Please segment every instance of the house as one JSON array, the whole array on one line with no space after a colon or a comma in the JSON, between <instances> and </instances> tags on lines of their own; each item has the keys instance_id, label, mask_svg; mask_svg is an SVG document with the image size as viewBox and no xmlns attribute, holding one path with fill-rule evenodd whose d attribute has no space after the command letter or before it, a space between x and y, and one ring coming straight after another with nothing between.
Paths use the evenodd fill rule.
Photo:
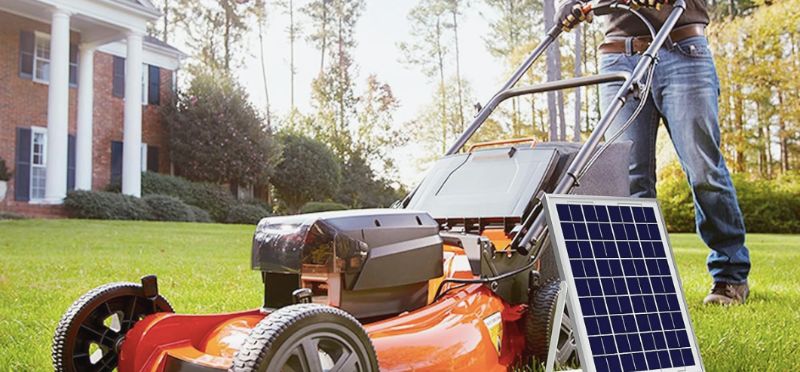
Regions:
<instances>
[{"instance_id":1,"label":"house","mask_svg":"<svg viewBox=\"0 0 800 372\"><path fill-rule=\"evenodd\" d=\"M170 172L167 132L161 120L160 106L169 102L176 83L176 74L184 55L177 49L146 35L147 25L161 15L148 0L0 0L0 156L13 172L4 201L0 202L0 209L31 215L59 215L61 203L69 190L100 190L113 181L119 181L125 194L140 196L141 171Z\"/></svg>"}]
</instances>

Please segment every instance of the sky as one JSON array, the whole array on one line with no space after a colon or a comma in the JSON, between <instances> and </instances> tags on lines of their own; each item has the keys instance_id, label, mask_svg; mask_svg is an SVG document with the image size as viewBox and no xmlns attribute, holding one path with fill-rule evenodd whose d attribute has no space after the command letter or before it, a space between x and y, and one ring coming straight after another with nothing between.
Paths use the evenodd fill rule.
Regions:
<instances>
[{"instance_id":1,"label":"sky","mask_svg":"<svg viewBox=\"0 0 800 372\"><path fill-rule=\"evenodd\" d=\"M389 84L401 104L395 115L396 125L400 127L412 120L428 101L435 88L418 69L401 63L401 56L398 44L403 41L410 41L408 13L417 1L369 0L356 28L357 46L353 53L358 70L356 81L362 86L369 74L376 74L379 80ZM487 52L484 41L491 13L480 4L472 4L459 20L459 44L462 76L470 82L474 95L482 102L486 102L499 88L505 78L503 74L504 66ZM280 116L286 114L291 106L290 89L290 51L287 32L289 21L288 15L273 11L269 16L269 25L264 43L271 109ZM319 70L319 52L301 38L295 44L295 103L301 112L309 112L311 100L310 83ZM237 72L239 80L249 92L252 102L258 107L265 107L265 100L258 49L258 38L254 34L249 41L249 53L242 68ZM419 153L413 144L393 151L399 170L400 181L407 185L413 185L421 179L420 167L414 154ZM296 10L307 4L309 0L294 0ZM310 27L305 18L300 15L301 30ZM445 67L453 74L455 70L454 65ZM466 106L471 107L474 102L468 102Z\"/></svg>"}]
</instances>

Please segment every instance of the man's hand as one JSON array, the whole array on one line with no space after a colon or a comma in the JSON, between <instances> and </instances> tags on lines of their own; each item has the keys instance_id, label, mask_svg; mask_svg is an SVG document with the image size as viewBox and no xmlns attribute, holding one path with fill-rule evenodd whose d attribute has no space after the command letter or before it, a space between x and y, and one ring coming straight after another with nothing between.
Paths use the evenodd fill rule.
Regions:
<instances>
[{"instance_id":1,"label":"man's hand","mask_svg":"<svg viewBox=\"0 0 800 372\"><path fill-rule=\"evenodd\" d=\"M555 17L555 22L560 25L564 32L568 32L573 28L583 21L590 23L592 22L592 14L585 15L582 10L583 3L579 0L565 0L560 5ZM646 1L648 0L641 0ZM659 0L664 1L666 0Z\"/></svg>"},{"instance_id":2,"label":"man's hand","mask_svg":"<svg viewBox=\"0 0 800 372\"><path fill-rule=\"evenodd\" d=\"M654 8L659 11L663 5L669 4L669 0L630 0L630 5L635 9L639 9L637 8L644 7Z\"/></svg>"}]
</instances>

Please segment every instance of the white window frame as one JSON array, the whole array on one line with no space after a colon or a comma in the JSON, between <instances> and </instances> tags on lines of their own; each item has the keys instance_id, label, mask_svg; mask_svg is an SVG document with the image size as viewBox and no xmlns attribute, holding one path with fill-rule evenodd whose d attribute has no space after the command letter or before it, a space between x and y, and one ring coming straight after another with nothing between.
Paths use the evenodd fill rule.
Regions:
<instances>
[{"instance_id":1,"label":"white window frame","mask_svg":"<svg viewBox=\"0 0 800 372\"><path fill-rule=\"evenodd\" d=\"M50 57L46 58L38 56L38 46L40 41L45 41L48 49L48 54L51 54L50 45L51 36L48 34L42 32L36 31L34 33L33 73L32 76L33 81L44 84L49 84L49 76L50 70L49 68L51 64ZM48 63L48 70L46 79L38 76L38 65L40 61Z\"/></svg>"},{"instance_id":2,"label":"white window frame","mask_svg":"<svg viewBox=\"0 0 800 372\"><path fill-rule=\"evenodd\" d=\"M31 170L29 176L29 200L34 202L43 200L46 196L36 197L34 196L33 187L34 168L42 168L46 173L47 161L47 129L42 127L32 126L31 131L30 158L30 164ZM37 134L42 134L43 141L41 155L41 164L35 164L34 159L35 148L34 145L34 140Z\"/></svg>"}]
</instances>

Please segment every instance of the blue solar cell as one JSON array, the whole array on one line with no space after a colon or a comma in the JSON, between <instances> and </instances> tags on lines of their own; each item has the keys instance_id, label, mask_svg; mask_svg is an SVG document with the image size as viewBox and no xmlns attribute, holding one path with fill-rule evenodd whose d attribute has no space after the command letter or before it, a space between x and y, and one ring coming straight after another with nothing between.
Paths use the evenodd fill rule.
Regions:
<instances>
[{"instance_id":1,"label":"blue solar cell","mask_svg":"<svg viewBox=\"0 0 800 372\"><path fill-rule=\"evenodd\" d=\"M632 296L631 299L632 306L635 313L641 313L645 311L646 311L644 301L642 296Z\"/></svg>"},{"instance_id":2,"label":"blue solar cell","mask_svg":"<svg viewBox=\"0 0 800 372\"><path fill-rule=\"evenodd\" d=\"M629 293L633 295L641 294L641 290L638 283L638 279L634 278L626 278L626 286L628 290ZM628 260L624 261L623 262L623 263L630 262L630 265L632 265L632 261Z\"/></svg>"},{"instance_id":3,"label":"blue solar cell","mask_svg":"<svg viewBox=\"0 0 800 372\"><path fill-rule=\"evenodd\" d=\"M573 274L573 276L577 278L584 277L586 276L583 269L583 263L579 260L574 260L570 262Z\"/></svg>"},{"instance_id":4,"label":"blue solar cell","mask_svg":"<svg viewBox=\"0 0 800 372\"><path fill-rule=\"evenodd\" d=\"M584 264L584 270L586 274L587 277L596 277L598 276L597 269L594 262L590 261L585 261Z\"/></svg>"},{"instance_id":5,"label":"blue solar cell","mask_svg":"<svg viewBox=\"0 0 800 372\"><path fill-rule=\"evenodd\" d=\"M581 206L579 205L569 205L570 213L573 222L574 221L584 221L584 219Z\"/></svg>"},{"instance_id":6,"label":"blue solar cell","mask_svg":"<svg viewBox=\"0 0 800 372\"><path fill-rule=\"evenodd\" d=\"M676 336L678 340L678 346L682 348L685 347L690 347L689 342L688 333L684 330L680 330L676 332Z\"/></svg>"},{"instance_id":7,"label":"blue solar cell","mask_svg":"<svg viewBox=\"0 0 800 372\"><path fill-rule=\"evenodd\" d=\"M609 314L620 314L621 312L619 302L616 298L607 298L606 302ZM612 325L615 332L619 332L624 329L624 325L622 322L621 316L612 316Z\"/></svg>"},{"instance_id":8,"label":"blue solar cell","mask_svg":"<svg viewBox=\"0 0 800 372\"><path fill-rule=\"evenodd\" d=\"M658 266L658 261L654 259L647 259L645 261L647 268L648 274L651 275L659 275L660 273L659 264Z\"/></svg>"},{"instance_id":9,"label":"blue solar cell","mask_svg":"<svg viewBox=\"0 0 800 372\"><path fill-rule=\"evenodd\" d=\"M603 244L605 248L606 254L608 258L619 258L619 256L618 252L616 248L616 244L613 242L607 241L609 242L604 242Z\"/></svg>"},{"instance_id":10,"label":"blue solar cell","mask_svg":"<svg viewBox=\"0 0 800 372\"><path fill-rule=\"evenodd\" d=\"M665 252L663 243L659 241L654 241L652 243L654 250L654 256L657 257L666 257L666 253Z\"/></svg>"},{"instance_id":11,"label":"blue solar cell","mask_svg":"<svg viewBox=\"0 0 800 372\"><path fill-rule=\"evenodd\" d=\"M581 256L578 242L574 241L567 241L565 242L566 246L568 255L570 259L576 258L580 258Z\"/></svg>"},{"instance_id":12,"label":"blue solar cell","mask_svg":"<svg viewBox=\"0 0 800 372\"><path fill-rule=\"evenodd\" d=\"M607 361L607 357L605 356L596 356L595 358L594 356L595 367L598 372L611 372L612 370L609 366Z\"/></svg>"},{"instance_id":13,"label":"blue solar cell","mask_svg":"<svg viewBox=\"0 0 800 372\"><path fill-rule=\"evenodd\" d=\"M599 280L595 279L591 279L588 281L589 289L590 287L590 292L592 296L602 296L602 287Z\"/></svg>"},{"instance_id":14,"label":"blue solar cell","mask_svg":"<svg viewBox=\"0 0 800 372\"><path fill-rule=\"evenodd\" d=\"M574 228L572 224L567 222L562 222L561 224L562 232L564 236L565 240L574 240L576 237Z\"/></svg>"},{"instance_id":15,"label":"blue solar cell","mask_svg":"<svg viewBox=\"0 0 800 372\"><path fill-rule=\"evenodd\" d=\"M617 206L608 206L607 208L608 210L609 218L611 222L622 222L622 218L620 212L620 208Z\"/></svg>"},{"instance_id":16,"label":"blue solar cell","mask_svg":"<svg viewBox=\"0 0 800 372\"><path fill-rule=\"evenodd\" d=\"M661 280L661 278L650 278L650 283L652 287L654 293L664 293L664 289L663 284Z\"/></svg>"},{"instance_id":17,"label":"blue solar cell","mask_svg":"<svg viewBox=\"0 0 800 372\"><path fill-rule=\"evenodd\" d=\"M667 347L666 340L663 332L654 332L653 335L656 346L656 348L660 350L668 348Z\"/></svg>"},{"instance_id":18,"label":"blue solar cell","mask_svg":"<svg viewBox=\"0 0 800 372\"><path fill-rule=\"evenodd\" d=\"M646 276L647 274L647 269L645 264L645 260L641 259L633 259L631 260L633 263L636 271L635 275L640 276Z\"/></svg>"},{"instance_id":19,"label":"blue solar cell","mask_svg":"<svg viewBox=\"0 0 800 372\"><path fill-rule=\"evenodd\" d=\"M659 274L662 275L670 275L670 271L668 261L665 259L660 259L658 260Z\"/></svg>"},{"instance_id":20,"label":"blue solar cell","mask_svg":"<svg viewBox=\"0 0 800 372\"><path fill-rule=\"evenodd\" d=\"M592 248L591 243L587 241L579 241L578 243L582 258L587 259L594 258L594 254Z\"/></svg>"},{"instance_id":21,"label":"blue solar cell","mask_svg":"<svg viewBox=\"0 0 800 372\"><path fill-rule=\"evenodd\" d=\"M615 240L627 240L627 236L624 225L620 223L615 223L611 225Z\"/></svg>"},{"instance_id":22,"label":"blue solar cell","mask_svg":"<svg viewBox=\"0 0 800 372\"><path fill-rule=\"evenodd\" d=\"M590 205L584 205L582 209L582 211L586 221L594 222L598 221L594 206Z\"/></svg>"},{"instance_id":23,"label":"blue solar cell","mask_svg":"<svg viewBox=\"0 0 800 372\"><path fill-rule=\"evenodd\" d=\"M622 221L625 222L633 222L633 216L631 210L631 208L627 206L621 206L620 209L620 213L622 217Z\"/></svg>"},{"instance_id":24,"label":"blue solar cell","mask_svg":"<svg viewBox=\"0 0 800 372\"><path fill-rule=\"evenodd\" d=\"M594 310L596 315L606 315L608 314L607 307L606 308L605 302L603 298L594 298L592 299Z\"/></svg>"},{"instance_id":25,"label":"blue solar cell","mask_svg":"<svg viewBox=\"0 0 800 372\"><path fill-rule=\"evenodd\" d=\"M614 240L613 230L612 229L612 225L609 223L599 223L600 230L602 239L605 240Z\"/></svg>"},{"instance_id":26,"label":"blue solar cell","mask_svg":"<svg viewBox=\"0 0 800 372\"><path fill-rule=\"evenodd\" d=\"M575 230L576 238L580 240L588 240L589 238L585 223L574 223L573 226Z\"/></svg>"},{"instance_id":27,"label":"blue solar cell","mask_svg":"<svg viewBox=\"0 0 800 372\"><path fill-rule=\"evenodd\" d=\"M619 300L621 313L626 314L633 313L633 309L631 301L632 300L628 297L621 297ZM633 321L633 319L631 316L631 321Z\"/></svg>"},{"instance_id":28,"label":"blue solar cell","mask_svg":"<svg viewBox=\"0 0 800 372\"><path fill-rule=\"evenodd\" d=\"M598 272L601 277L607 277L611 276L610 266L609 268L608 260L600 259L596 260L596 261Z\"/></svg>"},{"instance_id":29,"label":"blue solar cell","mask_svg":"<svg viewBox=\"0 0 800 372\"><path fill-rule=\"evenodd\" d=\"M642 249L639 243L637 242L630 242L628 243L631 253L631 257L635 258L639 258L643 257Z\"/></svg>"},{"instance_id":30,"label":"blue solar cell","mask_svg":"<svg viewBox=\"0 0 800 372\"><path fill-rule=\"evenodd\" d=\"M569 206L561 204L556 206L558 216L560 221L571 221L570 211L569 210Z\"/></svg>"},{"instance_id":31,"label":"blue solar cell","mask_svg":"<svg viewBox=\"0 0 800 372\"><path fill-rule=\"evenodd\" d=\"M636 332L637 330L637 326L635 318L635 316L630 314L626 314L628 315L623 315L623 319L625 326L626 332ZM622 300L620 300L620 304L622 305Z\"/></svg>"},{"instance_id":32,"label":"blue solar cell","mask_svg":"<svg viewBox=\"0 0 800 372\"><path fill-rule=\"evenodd\" d=\"M635 222L645 222L644 208L640 207L632 207L633 218Z\"/></svg>"},{"instance_id":33,"label":"blue solar cell","mask_svg":"<svg viewBox=\"0 0 800 372\"><path fill-rule=\"evenodd\" d=\"M626 242L617 242L615 243L620 258L631 258L632 256L631 250L629 244Z\"/></svg>"},{"instance_id":34,"label":"blue solar cell","mask_svg":"<svg viewBox=\"0 0 800 372\"><path fill-rule=\"evenodd\" d=\"M608 261L610 270L611 271L611 275L615 277L619 277L623 276L623 273L621 261L616 259L614 260L610 260Z\"/></svg>"},{"instance_id":35,"label":"blue solar cell","mask_svg":"<svg viewBox=\"0 0 800 372\"><path fill-rule=\"evenodd\" d=\"M652 330L658 330L662 329L659 314L655 313L651 313L649 314L648 315L648 320L650 324Z\"/></svg>"},{"instance_id":36,"label":"blue solar cell","mask_svg":"<svg viewBox=\"0 0 800 372\"><path fill-rule=\"evenodd\" d=\"M587 223L587 225L589 233L589 237L593 240L601 240L603 239L602 234L600 228L600 224L595 222L591 222L593 223Z\"/></svg>"},{"instance_id":37,"label":"blue solar cell","mask_svg":"<svg viewBox=\"0 0 800 372\"><path fill-rule=\"evenodd\" d=\"M642 251L643 256L646 258L654 258L655 254L655 252L653 246L651 242L641 242L640 244Z\"/></svg>"},{"instance_id":38,"label":"blue solar cell","mask_svg":"<svg viewBox=\"0 0 800 372\"><path fill-rule=\"evenodd\" d=\"M605 317L601 317L597 319L597 323L601 334L608 334L612 333L611 323L609 318L607 316Z\"/></svg>"},{"instance_id":39,"label":"blue solar cell","mask_svg":"<svg viewBox=\"0 0 800 372\"><path fill-rule=\"evenodd\" d=\"M679 346L677 338L676 332L669 330L670 331L665 331L664 334L668 348L678 348Z\"/></svg>"},{"instance_id":40,"label":"blue solar cell","mask_svg":"<svg viewBox=\"0 0 800 372\"><path fill-rule=\"evenodd\" d=\"M584 317L584 322L586 326L588 335L592 336L600 334L600 330L596 319L592 317Z\"/></svg>"},{"instance_id":41,"label":"blue solar cell","mask_svg":"<svg viewBox=\"0 0 800 372\"><path fill-rule=\"evenodd\" d=\"M643 350L647 351L654 350L655 348L655 342L653 338L652 333L641 333L640 336L642 343ZM641 328L641 323L640 325L640 330Z\"/></svg>"},{"instance_id":42,"label":"blue solar cell","mask_svg":"<svg viewBox=\"0 0 800 372\"><path fill-rule=\"evenodd\" d=\"M670 360L669 352L665 350L663 350L658 352L658 353L660 364L662 368L671 368L672 364Z\"/></svg>"},{"instance_id":43,"label":"blue solar cell","mask_svg":"<svg viewBox=\"0 0 800 372\"><path fill-rule=\"evenodd\" d=\"M605 353L608 354L616 353L617 349L614 342L614 336L612 335L604 335L606 336L601 336Z\"/></svg>"},{"instance_id":44,"label":"blue solar cell","mask_svg":"<svg viewBox=\"0 0 800 372\"><path fill-rule=\"evenodd\" d=\"M646 224L635 224L637 233L640 240L650 240L650 236L648 228Z\"/></svg>"},{"instance_id":45,"label":"blue solar cell","mask_svg":"<svg viewBox=\"0 0 800 372\"><path fill-rule=\"evenodd\" d=\"M649 321L647 315L648 314L637 314L635 316L638 328L641 331L647 331L651 330ZM637 313L639 312L638 310Z\"/></svg>"},{"instance_id":46,"label":"blue solar cell","mask_svg":"<svg viewBox=\"0 0 800 372\"><path fill-rule=\"evenodd\" d=\"M588 283L589 282L585 279L576 279L575 281L575 285L578 296L583 297L591 296L590 295L590 291Z\"/></svg>"},{"instance_id":47,"label":"blue solar cell","mask_svg":"<svg viewBox=\"0 0 800 372\"><path fill-rule=\"evenodd\" d=\"M694 365L694 360L691 349L682 349L681 352L682 354L683 366Z\"/></svg>"},{"instance_id":48,"label":"blue solar cell","mask_svg":"<svg viewBox=\"0 0 800 372\"><path fill-rule=\"evenodd\" d=\"M637 233L635 224L631 223L626 223L625 225L624 223L625 230L627 237L628 240L637 240L639 239Z\"/></svg>"},{"instance_id":49,"label":"blue solar cell","mask_svg":"<svg viewBox=\"0 0 800 372\"><path fill-rule=\"evenodd\" d=\"M681 329L685 328L685 326L682 315L681 313L672 313L672 319L676 329Z\"/></svg>"},{"instance_id":50,"label":"blue solar cell","mask_svg":"<svg viewBox=\"0 0 800 372\"><path fill-rule=\"evenodd\" d=\"M585 316L589 316L594 315L593 305L593 302L591 298L581 298L579 299L581 307L581 310L584 315Z\"/></svg>"},{"instance_id":51,"label":"blue solar cell","mask_svg":"<svg viewBox=\"0 0 800 372\"><path fill-rule=\"evenodd\" d=\"M638 277L639 287L640 289L642 294L651 294L652 292L652 288L647 277L640 277L639 279Z\"/></svg>"},{"instance_id":52,"label":"blue solar cell","mask_svg":"<svg viewBox=\"0 0 800 372\"><path fill-rule=\"evenodd\" d=\"M672 363L673 367L681 367L687 365L683 363L683 357L681 351L676 349L672 349L674 350L669 350L670 356L671 361L672 359Z\"/></svg>"},{"instance_id":53,"label":"blue solar cell","mask_svg":"<svg viewBox=\"0 0 800 372\"><path fill-rule=\"evenodd\" d=\"M630 334L627 336L631 351L635 352L643 350L640 336L637 334Z\"/></svg>"},{"instance_id":54,"label":"blue solar cell","mask_svg":"<svg viewBox=\"0 0 800 372\"><path fill-rule=\"evenodd\" d=\"M603 222L608 222L610 221L608 211L606 207L604 206L595 206L595 209L598 221Z\"/></svg>"},{"instance_id":55,"label":"blue solar cell","mask_svg":"<svg viewBox=\"0 0 800 372\"><path fill-rule=\"evenodd\" d=\"M648 226L650 239L653 240L657 240L661 239L660 232L659 228L657 224L650 224L646 226Z\"/></svg>"},{"instance_id":56,"label":"blue solar cell","mask_svg":"<svg viewBox=\"0 0 800 372\"><path fill-rule=\"evenodd\" d=\"M592 243L591 241L592 250L595 257L596 258L600 259L605 258L607 258L607 256L604 244L601 242L593 241Z\"/></svg>"},{"instance_id":57,"label":"blue solar cell","mask_svg":"<svg viewBox=\"0 0 800 372\"><path fill-rule=\"evenodd\" d=\"M646 294L641 296L644 301L645 305L645 311L650 312L655 312L657 311L654 297L651 295L646 295Z\"/></svg>"},{"instance_id":58,"label":"blue solar cell","mask_svg":"<svg viewBox=\"0 0 800 372\"><path fill-rule=\"evenodd\" d=\"M652 208L644 208L645 222L651 223L655 223L657 222L655 214L655 210Z\"/></svg>"},{"instance_id":59,"label":"blue solar cell","mask_svg":"<svg viewBox=\"0 0 800 372\"><path fill-rule=\"evenodd\" d=\"M590 337L589 339L590 347L594 355L595 354L605 354L603 347L602 336L596 336L594 337Z\"/></svg>"},{"instance_id":60,"label":"blue solar cell","mask_svg":"<svg viewBox=\"0 0 800 372\"><path fill-rule=\"evenodd\" d=\"M602 278L601 281L602 286L604 294L604 295L608 296L612 296L617 294L616 293L613 282L613 279L609 278Z\"/></svg>"},{"instance_id":61,"label":"blue solar cell","mask_svg":"<svg viewBox=\"0 0 800 372\"><path fill-rule=\"evenodd\" d=\"M620 358L622 365L622 370L626 372L631 371L635 371L636 369L633 358L633 354L622 354L621 353Z\"/></svg>"},{"instance_id":62,"label":"blue solar cell","mask_svg":"<svg viewBox=\"0 0 800 372\"><path fill-rule=\"evenodd\" d=\"M618 355L610 355L606 357L606 360L609 367L609 371L615 371L613 372L622 371L621 363Z\"/></svg>"}]
</instances>

